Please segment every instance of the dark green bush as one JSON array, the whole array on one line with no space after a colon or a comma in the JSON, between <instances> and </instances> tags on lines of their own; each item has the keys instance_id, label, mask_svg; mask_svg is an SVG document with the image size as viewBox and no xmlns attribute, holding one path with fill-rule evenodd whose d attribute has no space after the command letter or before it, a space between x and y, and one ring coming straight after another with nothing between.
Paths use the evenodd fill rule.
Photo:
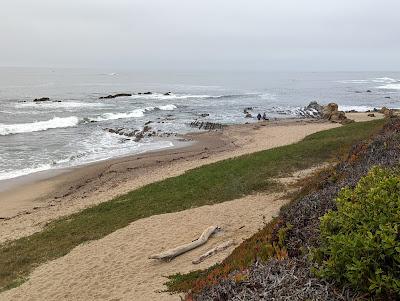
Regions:
<instances>
[{"instance_id":1,"label":"dark green bush","mask_svg":"<svg viewBox=\"0 0 400 301\"><path fill-rule=\"evenodd\" d=\"M321 218L320 230L321 244L314 254L319 266L316 272L319 276L334 280L342 284L349 284L354 289L380 297L394 299L400 297L400 179L399 172L375 167L366 176L362 178L354 189L343 189L336 200L338 211L330 211Z\"/></svg>"}]
</instances>

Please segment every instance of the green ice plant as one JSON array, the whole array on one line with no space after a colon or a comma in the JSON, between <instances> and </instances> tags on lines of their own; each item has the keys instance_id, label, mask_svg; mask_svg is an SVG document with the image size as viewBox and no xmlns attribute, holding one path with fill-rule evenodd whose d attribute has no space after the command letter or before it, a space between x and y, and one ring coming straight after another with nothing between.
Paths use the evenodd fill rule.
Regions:
<instances>
[{"instance_id":1,"label":"green ice plant","mask_svg":"<svg viewBox=\"0 0 400 301\"><path fill-rule=\"evenodd\" d=\"M400 298L400 170L392 170L374 167L366 176L362 178L354 189L347 188L343 189L336 200L337 211L330 211L321 218L320 231L321 246L314 252L314 257L320 265L316 271L318 276L334 280L342 284L350 285L353 289L389 299Z\"/></svg>"}]
</instances>

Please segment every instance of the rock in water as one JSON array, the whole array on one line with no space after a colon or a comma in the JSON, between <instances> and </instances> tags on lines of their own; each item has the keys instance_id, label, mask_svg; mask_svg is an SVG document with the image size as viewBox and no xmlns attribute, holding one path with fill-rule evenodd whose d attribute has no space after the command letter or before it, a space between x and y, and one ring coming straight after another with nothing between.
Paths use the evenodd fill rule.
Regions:
<instances>
[{"instance_id":1,"label":"rock in water","mask_svg":"<svg viewBox=\"0 0 400 301\"><path fill-rule=\"evenodd\" d=\"M50 98L46 97L41 97L43 98L34 99L33 102L43 102L50 101Z\"/></svg>"},{"instance_id":2,"label":"rock in water","mask_svg":"<svg viewBox=\"0 0 400 301\"><path fill-rule=\"evenodd\" d=\"M113 99L119 97L128 97L133 95L129 93L117 93L119 94L105 96L98 98L101 99Z\"/></svg>"}]
</instances>

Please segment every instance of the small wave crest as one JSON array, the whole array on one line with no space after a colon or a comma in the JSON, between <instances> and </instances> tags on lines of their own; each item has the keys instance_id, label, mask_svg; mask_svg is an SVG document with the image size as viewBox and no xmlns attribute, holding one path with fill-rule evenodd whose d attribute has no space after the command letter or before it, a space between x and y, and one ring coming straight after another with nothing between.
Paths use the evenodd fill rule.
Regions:
<instances>
[{"instance_id":1,"label":"small wave crest","mask_svg":"<svg viewBox=\"0 0 400 301\"><path fill-rule=\"evenodd\" d=\"M244 97L248 97L255 94L248 94L226 95L218 95L196 94L175 94L171 93L165 94L155 93L151 93L153 94L137 94L130 96L131 98L136 99L160 100L175 100L196 99L222 99L227 98Z\"/></svg>"},{"instance_id":2,"label":"small wave crest","mask_svg":"<svg viewBox=\"0 0 400 301\"><path fill-rule=\"evenodd\" d=\"M19 177L30 174L48 170L52 167L51 164L43 164L38 166L30 168L25 168L23 169L10 171L0 172L0 180L4 180L11 179Z\"/></svg>"},{"instance_id":3,"label":"small wave crest","mask_svg":"<svg viewBox=\"0 0 400 301\"><path fill-rule=\"evenodd\" d=\"M97 117L91 118L85 118L85 121L89 122L92 121L97 121L95 122L110 120L124 119L133 118L138 118L143 117L146 112L150 112L156 110L170 111L174 110L178 107L172 104L168 104L163 106L155 107L148 107L141 109L136 109L132 111L128 112L118 113L120 112L114 113L105 113Z\"/></svg>"},{"instance_id":4,"label":"small wave crest","mask_svg":"<svg viewBox=\"0 0 400 301\"><path fill-rule=\"evenodd\" d=\"M147 107L149 108L141 109L137 109L129 112L119 113L105 113L100 116L92 118L88 118L88 121L99 121L114 120L121 119L134 118L138 118L143 117L145 112L154 110L154 107Z\"/></svg>"},{"instance_id":5,"label":"small wave crest","mask_svg":"<svg viewBox=\"0 0 400 301\"><path fill-rule=\"evenodd\" d=\"M393 90L400 90L400 82L396 83L393 83L377 87L378 89Z\"/></svg>"},{"instance_id":6,"label":"small wave crest","mask_svg":"<svg viewBox=\"0 0 400 301\"><path fill-rule=\"evenodd\" d=\"M4 136L7 135L23 133L42 131L50 129L60 128L73 127L79 124L79 118L75 116L65 117L63 118L59 117L55 117L49 120L43 121L38 121L30 123L10 124L0 124L0 135Z\"/></svg>"},{"instance_id":7,"label":"small wave crest","mask_svg":"<svg viewBox=\"0 0 400 301\"><path fill-rule=\"evenodd\" d=\"M158 109L167 111L171 111L177 108L176 106L172 104L167 104L169 105L159 106Z\"/></svg>"},{"instance_id":8,"label":"small wave crest","mask_svg":"<svg viewBox=\"0 0 400 301\"><path fill-rule=\"evenodd\" d=\"M57 108L71 108L92 107L99 107L108 106L107 104L101 103L80 102L47 102L39 103L27 102L25 103L19 103L14 106L17 108L24 108L28 107L43 108L48 108L52 109Z\"/></svg>"}]
</instances>

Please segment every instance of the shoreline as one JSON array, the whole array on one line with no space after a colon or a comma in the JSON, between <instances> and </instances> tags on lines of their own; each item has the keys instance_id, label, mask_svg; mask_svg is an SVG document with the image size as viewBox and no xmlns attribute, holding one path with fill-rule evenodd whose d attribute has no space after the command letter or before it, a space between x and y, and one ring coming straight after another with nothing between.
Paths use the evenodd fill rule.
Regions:
<instances>
[{"instance_id":1,"label":"shoreline","mask_svg":"<svg viewBox=\"0 0 400 301\"><path fill-rule=\"evenodd\" d=\"M14 239L28 235L40 230L51 220L77 212L83 209L111 199L148 184L181 174L190 169L222 160L267 149L298 142L309 134L341 125L314 119L286 119L282 120L229 126L222 131L204 132L188 134L183 137L196 142L184 147L153 152L98 162L88 166L84 166L48 179L20 187L14 188L5 192L0 192L0 230L0 242ZM357 113L359 118L365 118L362 113Z\"/></svg>"}]
</instances>

